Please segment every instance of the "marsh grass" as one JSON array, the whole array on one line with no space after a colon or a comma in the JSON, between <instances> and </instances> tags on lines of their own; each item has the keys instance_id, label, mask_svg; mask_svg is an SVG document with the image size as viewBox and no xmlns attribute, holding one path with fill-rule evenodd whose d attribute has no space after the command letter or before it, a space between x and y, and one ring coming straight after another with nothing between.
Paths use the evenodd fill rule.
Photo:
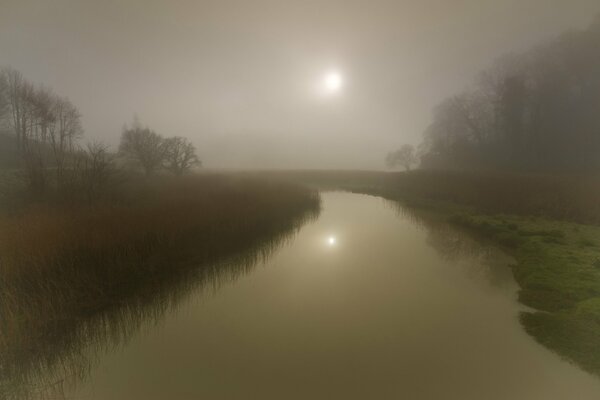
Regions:
<instances>
[{"instance_id":1,"label":"marsh grass","mask_svg":"<svg viewBox=\"0 0 600 400\"><path fill-rule=\"evenodd\" d=\"M600 178L592 176L533 175L502 173L473 173L416 171L408 174L390 174L383 185L383 190L394 196L399 196L420 201L441 202L475 208L484 213L499 213L556 219L588 224L600 224Z\"/></svg>"},{"instance_id":2,"label":"marsh grass","mask_svg":"<svg viewBox=\"0 0 600 400\"><path fill-rule=\"evenodd\" d=\"M158 179L131 185L119 203L89 206L65 207L44 205L30 206L13 215L3 215L0 219L0 301L0 377L0 391L17 392L8 386L19 377L21 383L30 381L30 375L58 364L65 366L62 348L72 349L83 331L92 332L95 328L85 326L90 321L100 318L109 310L132 307L131 299L150 301L158 296L157 288L192 271L215 271L213 267L253 249L253 257L267 257L272 248L263 246L295 228L320 209L318 193L295 185L271 182L264 180L207 175L177 179ZM75 375L81 372L82 368L74 368ZM222 268L226 274L232 268Z\"/></svg>"},{"instance_id":3,"label":"marsh grass","mask_svg":"<svg viewBox=\"0 0 600 400\"><path fill-rule=\"evenodd\" d=\"M437 207L451 205L455 207L472 207L484 213L500 213L565 220L586 224L600 224L600 177L587 175L557 175L478 172L436 171L418 170L410 172L342 171L299 170L295 171L276 171L259 173L279 179L311 185L320 189L332 189L353 191L378 195L393 199L401 199L406 203L412 203L418 207L428 206Z\"/></svg>"}]
</instances>

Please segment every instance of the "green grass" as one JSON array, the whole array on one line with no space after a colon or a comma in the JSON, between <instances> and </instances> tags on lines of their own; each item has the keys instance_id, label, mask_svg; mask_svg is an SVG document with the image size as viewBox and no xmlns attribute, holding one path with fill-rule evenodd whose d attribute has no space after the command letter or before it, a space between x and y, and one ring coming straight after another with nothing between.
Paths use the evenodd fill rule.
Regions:
<instances>
[{"instance_id":1,"label":"green grass","mask_svg":"<svg viewBox=\"0 0 600 400\"><path fill-rule=\"evenodd\" d=\"M519 318L526 331L540 343L566 359L576 363L591 373L600 374L600 226L531 215L485 212L472 205L459 204L441 200L421 199L408 192L405 198L399 193L384 187L376 191L361 191L397 200L410 207L427 208L455 225L472 232L476 236L490 241L502 247L515 258L516 262L512 267L514 276L520 287L518 298L521 303L534 309L530 312L523 312Z\"/></svg>"},{"instance_id":2,"label":"green grass","mask_svg":"<svg viewBox=\"0 0 600 400\"><path fill-rule=\"evenodd\" d=\"M582 225L564 221L549 220L542 218L526 218L519 216L489 215L473 213L454 214L450 217L451 221L492 240L505 247L516 259L518 263L514 268L514 275L521 288L519 299L523 304L543 311L552 312L577 309L579 303L600 296L600 269L597 265L600 255L600 227Z\"/></svg>"},{"instance_id":3,"label":"green grass","mask_svg":"<svg viewBox=\"0 0 600 400\"><path fill-rule=\"evenodd\" d=\"M540 218L528 218L519 216L489 215L473 213L454 214L450 219L455 223L482 235L504 246L517 262L513 267L514 276L520 287L519 296L520 302L539 311L522 313L521 321L525 328L537 341L593 373L600 375L600 227Z\"/></svg>"}]
</instances>

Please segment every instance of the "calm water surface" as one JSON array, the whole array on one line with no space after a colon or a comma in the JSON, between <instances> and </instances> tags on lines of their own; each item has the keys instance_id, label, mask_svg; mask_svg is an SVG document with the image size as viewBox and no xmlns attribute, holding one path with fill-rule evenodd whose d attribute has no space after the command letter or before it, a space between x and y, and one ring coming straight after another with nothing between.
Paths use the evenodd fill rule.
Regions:
<instances>
[{"instance_id":1,"label":"calm water surface","mask_svg":"<svg viewBox=\"0 0 600 400\"><path fill-rule=\"evenodd\" d=\"M156 325L136 332L125 345L99 353L87 378L68 393L68 398L105 400L164 399L462 399L600 399L600 380L565 362L529 338L517 322L520 307L516 301L516 288L507 265L511 261L499 252L476 243L445 225L401 210L381 199L348 193L324 193L322 214L317 220L304 226L289 243L238 279L232 279L215 290L195 290Z\"/></svg>"}]
</instances>

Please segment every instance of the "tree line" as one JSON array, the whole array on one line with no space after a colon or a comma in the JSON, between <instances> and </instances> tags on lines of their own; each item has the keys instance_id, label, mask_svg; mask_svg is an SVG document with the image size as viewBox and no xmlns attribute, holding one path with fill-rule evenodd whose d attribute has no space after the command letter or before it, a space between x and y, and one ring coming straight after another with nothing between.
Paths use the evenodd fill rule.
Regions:
<instances>
[{"instance_id":1,"label":"tree line","mask_svg":"<svg viewBox=\"0 0 600 400\"><path fill-rule=\"evenodd\" d=\"M471 87L442 101L434 110L432 123L425 132L421 150L421 165L426 168L485 169L512 169L529 171L566 172L599 171L600 164L600 15L593 24L584 30L568 32L553 40L524 53L504 56L489 69L483 72Z\"/></svg>"},{"instance_id":2,"label":"tree line","mask_svg":"<svg viewBox=\"0 0 600 400\"><path fill-rule=\"evenodd\" d=\"M1 68L0 73L0 131L6 131L14 137L15 147L27 185L33 195L43 195L51 189L62 190L76 189L91 198L97 195L108 183L116 171L120 159L126 161L126 165L142 170L146 175L150 175L162 169L181 175L200 163L194 147L190 141L181 137L164 138L136 121L131 128L124 128L118 154L111 153L106 145L96 142L81 145L84 132L81 121L81 115L76 106L67 98L42 85L35 85L23 77L20 72L12 68Z\"/></svg>"},{"instance_id":3,"label":"tree line","mask_svg":"<svg viewBox=\"0 0 600 400\"><path fill-rule=\"evenodd\" d=\"M423 134L423 140L417 151L410 144L388 154L385 161L388 167L402 166L408 169L419 160L421 168L429 169L492 170L509 170L539 172L564 172L591 173L600 171L600 14L587 29L569 31L554 39L521 54L510 54L500 58L463 91L445 99L434 108L432 121Z\"/></svg>"}]
</instances>

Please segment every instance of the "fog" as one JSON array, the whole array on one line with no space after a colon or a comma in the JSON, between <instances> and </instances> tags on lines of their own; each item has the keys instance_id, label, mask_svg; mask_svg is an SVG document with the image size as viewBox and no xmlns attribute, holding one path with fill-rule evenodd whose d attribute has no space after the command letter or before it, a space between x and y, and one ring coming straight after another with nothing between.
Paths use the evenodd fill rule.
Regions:
<instances>
[{"instance_id":1,"label":"fog","mask_svg":"<svg viewBox=\"0 0 600 400\"><path fill-rule=\"evenodd\" d=\"M0 399L162 399L166 398L255 399L341 399L390 398L468 400L600 399L600 0L0 0Z\"/></svg>"},{"instance_id":2,"label":"fog","mask_svg":"<svg viewBox=\"0 0 600 400\"><path fill-rule=\"evenodd\" d=\"M141 1L0 0L0 65L17 68L32 82L44 84L69 97L81 113L86 138L104 141L116 149L124 124L131 122L135 116L162 135L187 137L194 143L206 168L382 168L385 153L404 143L417 144L430 121L432 108L443 98L461 89L502 53L523 51L566 30L587 27L600 9L597 0L415 1L243 1ZM325 95L320 91L324 74L335 69L344 80L339 93Z\"/></svg>"}]
</instances>

